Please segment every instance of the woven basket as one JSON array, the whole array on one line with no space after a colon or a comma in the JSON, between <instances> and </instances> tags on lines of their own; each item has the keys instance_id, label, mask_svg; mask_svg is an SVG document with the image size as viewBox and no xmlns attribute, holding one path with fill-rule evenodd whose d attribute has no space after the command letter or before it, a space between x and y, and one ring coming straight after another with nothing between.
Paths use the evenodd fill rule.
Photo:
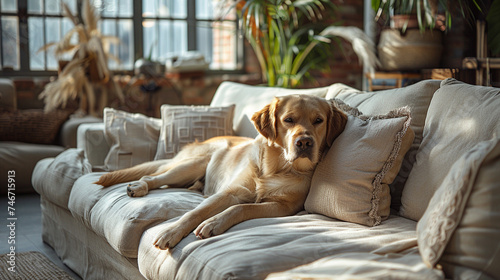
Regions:
<instances>
[{"instance_id":1,"label":"woven basket","mask_svg":"<svg viewBox=\"0 0 500 280\"><path fill-rule=\"evenodd\" d=\"M434 68L439 67L443 49L442 40L442 32L435 30L422 32L417 29L408 29L404 35L398 29L386 29L381 32L380 41L378 47L378 52L382 70L390 71L419 70L429 68Z\"/></svg>"}]
</instances>

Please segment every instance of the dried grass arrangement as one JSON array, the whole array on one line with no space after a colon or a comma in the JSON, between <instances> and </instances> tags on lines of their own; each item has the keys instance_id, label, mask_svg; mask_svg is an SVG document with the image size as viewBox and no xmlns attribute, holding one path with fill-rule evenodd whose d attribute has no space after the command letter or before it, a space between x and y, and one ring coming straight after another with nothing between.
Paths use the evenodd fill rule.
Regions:
<instances>
[{"instance_id":1,"label":"dried grass arrangement","mask_svg":"<svg viewBox=\"0 0 500 280\"><path fill-rule=\"evenodd\" d=\"M79 99L80 112L87 112L91 115L96 115L96 98L95 87L99 87L101 90L98 112L102 112L102 109L108 104L108 96L112 90L123 103L124 98L122 90L113 79L113 75L107 65L108 57L119 61L108 52L110 44L119 42L119 38L108 36L103 36L98 29L98 25L100 17L95 8L88 0L82 1L82 23L77 15L73 14L67 5L63 2L64 16L70 19L74 26L71 30L67 32L61 41L47 44L40 49L40 51L46 51L50 48L55 48L54 52L57 58L63 54L73 52L74 54L71 61L60 71L56 80L46 85L43 92L40 95L40 99L44 99L45 107L46 112L52 111L60 107L65 108L69 100ZM78 37L78 43L72 43L72 39L75 33Z\"/></svg>"}]
</instances>

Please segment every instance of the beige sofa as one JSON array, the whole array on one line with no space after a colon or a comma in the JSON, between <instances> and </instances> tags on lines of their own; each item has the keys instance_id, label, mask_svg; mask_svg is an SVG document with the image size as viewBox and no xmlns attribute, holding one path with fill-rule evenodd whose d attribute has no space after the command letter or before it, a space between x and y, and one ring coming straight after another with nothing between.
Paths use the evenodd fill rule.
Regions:
<instances>
[{"instance_id":1,"label":"beige sofa","mask_svg":"<svg viewBox=\"0 0 500 280\"><path fill-rule=\"evenodd\" d=\"M17 103L17 92L14 83L11 79L0 78L0 174L6 174L10 171L15 171L16 187L15 191L17 194L34 192L31 182L31 176L37 162L44 158L55 157L66 149L76 147L76 136L78 126L83 123L95 123L101 121L97 118L88 116L82 117L69 117L71 111L57 111L46 114L40 109L32 109L18 110ZM6 194L8 190L7 188L0 188L0 194Z\"/></svg>"},{"instance_id":2,"label":"beige sofa","mask_svg":"<svg viewBox=\"0 0 500 280\"><path fill-rule=\"evenodd\" d=\"M450 79L443 81L424 81L405 88L375 92L362 92L341 84L309 90L290 90L249 86L226 82L219 87L209 108L162 106L162 121L108 109L105 113L104 123L83 125L79 128L78 149L71 149L55 158L39 161L33 175L33 185L40 194L43 214L43 240L51 246L65 263L85 279L404 279L494 279L500 277L500 114L500 89L472 86ZM152 245L157 232L205 199L199 192L182 189L158 189L141 198L129 198L122 183L105 189L92 183L103 173L96 170L121 168L176 151L191 133L203 137L227 132L228 120L234 134L254 137L257 133L248 118L275 96L295 93L312 94L341 101L359 110L363 116L350 115L347 129L341 134L316 170L304 211L294 216L251 220L238 224L221 235L199 241L191 233L172 250L160 251ZM338 172L361 175L355 178L337 179ZM409 110L412 116L394 116L396 112ZM385 128L400 125L395 134ZM366 225L371 218L377 218L374 226Z\"/></svg>"}]
</instances>

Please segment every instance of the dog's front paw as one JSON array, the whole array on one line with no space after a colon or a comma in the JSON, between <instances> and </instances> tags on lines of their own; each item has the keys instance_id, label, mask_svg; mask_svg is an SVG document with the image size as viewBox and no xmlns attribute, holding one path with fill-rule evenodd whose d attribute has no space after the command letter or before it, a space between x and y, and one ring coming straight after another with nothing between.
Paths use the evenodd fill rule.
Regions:
<instances>
[{"instance_id":1,"label":"dog's front paw","mask_svg":"<svg viewBox=\"0 0 500 280\"><path fill-rule=\"evenodd\" d=\"M202 223L195 229L194 233L199 239L203 239L218 235L224 232L225 231L222 227L221 223L221 219L219 219L215 216L206 220Z\"/></svg>"},{"instance_id":2,"label":"dog's front paw","mask_svg":"<svg viewBox=\"0 0 500 280\"><path fill-rule=\"evenodd\" d=\"M127 188L127 192L128 196L133 197L140 197L145 196L148 192L148 186L146 182L142 181L136 181L129 184L128 184Z\"/></svg>"},{"instance_id":3,"label":"dog's front paw","mask_svg":"<svg viewBox=\"0 0 500 280\"><path fill-rule=\"evenodd\" d=\"M169 249L174 247L184 238L184 234L177 227L173 226L169 226L169 227L162 231L158 234L154 243L154 246L159 249L164 250Z\"/></svg>"}]
</instances>

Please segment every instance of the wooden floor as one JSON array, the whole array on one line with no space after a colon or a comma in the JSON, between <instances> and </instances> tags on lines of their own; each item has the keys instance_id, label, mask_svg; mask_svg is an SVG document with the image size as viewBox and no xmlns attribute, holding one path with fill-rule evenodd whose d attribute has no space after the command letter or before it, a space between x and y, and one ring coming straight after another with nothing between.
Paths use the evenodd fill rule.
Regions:
<instances>
[{"instance_id":1,"label":"wooden floor","mask_svg":"<svg viewBox=\"0 0 500 280\"><path fill-rule=\"evenodd\" d=\"M38 194L32 194L16 195L14 204L16 221L15 234L15 239L16 253L31 251L39 251L49 258L52 262L64 270L76 280L82 279L61 262L52 248L42 241L41 209L40 208L40 198ZM0 225L0 254L9 253L11 245L8 242L11 232L8 226L11 221L8 220L8 200L6 195L2 195L0 202L0 216L4 225Z\"/></svg>"}]
</instances>

